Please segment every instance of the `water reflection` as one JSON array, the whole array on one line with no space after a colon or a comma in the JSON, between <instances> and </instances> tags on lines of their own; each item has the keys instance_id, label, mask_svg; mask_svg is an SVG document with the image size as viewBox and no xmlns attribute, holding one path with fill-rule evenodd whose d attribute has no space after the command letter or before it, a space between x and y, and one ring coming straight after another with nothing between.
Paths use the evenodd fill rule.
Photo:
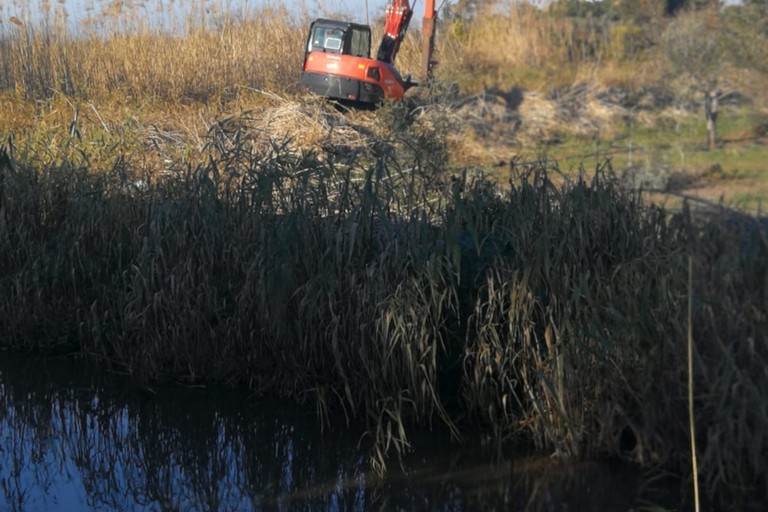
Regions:
<instances>
[{"instance_id":1,"label":"water reflection","mask_svg":"<svg viewBox=\"0 0 768 512\"><path fill-rule=\"evenodd\" d=\"M359 444L359 430L334 429L321 435L313 411L269 404L234 392L172 388L156 393L138 392L123 380L98 374L92 367L64 360L44 361L0 354L0 510L288 510L613 510L628 510L636 499L636 477L630 469L590 463L557 467L546 460L499 462L499 450L472 443L459 447L427 433L412 441L419 449L392 470L385 481L378 481L368 473L367 447Z\"/></svg>"}]
</instances>

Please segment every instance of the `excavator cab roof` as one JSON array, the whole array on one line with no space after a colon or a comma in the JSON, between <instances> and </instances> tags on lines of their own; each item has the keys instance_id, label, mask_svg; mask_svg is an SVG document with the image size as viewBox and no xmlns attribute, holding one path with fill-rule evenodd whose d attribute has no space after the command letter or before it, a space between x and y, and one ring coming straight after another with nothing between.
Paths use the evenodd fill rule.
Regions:
<instances>
[{"instance_id":1,"label":"excavator cab roof","mask_svg":"<svg viewBox=\"0 0 768 512\"><path fill-rule=\"evenodd\" d=\"M319 25L330 28L336 28L341 29L345 31L350 28L353 28L370 31L370 27L366 25L343 21L334 20L326 19L320 18L322 19L316 19L312 24L313 27Z\"/></svg>"}]
</instances>

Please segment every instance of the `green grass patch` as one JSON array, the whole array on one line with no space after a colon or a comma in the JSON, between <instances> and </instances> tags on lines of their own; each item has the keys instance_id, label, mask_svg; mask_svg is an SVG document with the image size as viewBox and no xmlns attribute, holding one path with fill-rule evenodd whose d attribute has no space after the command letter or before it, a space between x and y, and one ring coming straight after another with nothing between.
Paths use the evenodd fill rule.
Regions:
<instances>
[{"instance_id":1,"label":"green grass patch","mask_svg":"<svg viewBox=\"0 0 768 512\"><path fill-rule=\"evenodd\" d=\"M544 152L546 156L559 162L561 171L574 177L583 168L592 168L608 158L619 176L627 178L629 185L652 189L687 193L716 201L722 198L726 203L752 210L768 199L768 145L763 137L756 136L762 125L762 118L745 111L729 109L721 115L719 146L712 150L706 149L704 123L692 114L681 114L679 119L661 118L647 125L624 125L617 132L590 136L571 133L564 126L560 142L547 146ZM530 159L542 152L540 148L523 149L521 153Z\"/></svg>"}]
</instances>

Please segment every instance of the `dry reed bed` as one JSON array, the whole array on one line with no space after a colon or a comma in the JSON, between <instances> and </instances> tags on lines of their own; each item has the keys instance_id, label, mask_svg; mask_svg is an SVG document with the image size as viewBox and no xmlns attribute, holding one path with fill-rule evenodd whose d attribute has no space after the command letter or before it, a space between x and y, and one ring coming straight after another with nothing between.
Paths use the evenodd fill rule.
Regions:
<instances>
[{"instance_id":1,"label":"dry reed bed","mask_svg":"<svg viewBox=\"0 0 768 512\"><path fill-rule=\"evenodd\" d=\"M62 26L51 24L41 27L19 21L0 32L0 46L8 57L0 61L0 90L12 91L28 99L48 98L57 93L88 100L106 100L116 96L136 99L151 98L182 103L196 101L206 102L227 101L237 96L237 87L253 87L281 91L292 88L298 80L307 23L290 13L285 7L265 8L247 19L240 19L230 15L222 16L217 23L206 23L204 18L188 20L183 31L159 31L148 26L143 19L118 19L113 28L99 31L80 31L76 34Z\"/></svg>"},{"instance_id":2,"label":"dry reed bed","mask_svg":"<svg viewBox=\"0 0 768 512\"><path fill-rule=\"evenodd\" d=\"M137 99L152 98L175 102L229 102L237 97L239 87L253 87L283 94L296 91L309 17L307 7L259 7L242 16L217 3L198 6L187 17L169 11L161 16L165 21L159 26L149 10L126 1L125 8L102 13L100 23L88 19L73 29L62 15L54 13L34 24L30 12L0 22L0 48L7 57L0 61L0 91L11 91L27 99L48 98L58 93L81 99L102 102L117 96ZM639 63L652 55L653 41L635 41L644 33L633 24L604 24L602 19L571 19L556 9L544 10L504 0L494 3L471 20L465 18L466 13L441 12L441 33L437 41L438 77L451 82L457 81L468 92L478 92L486 85L505 87L516 85L547 92L577 81L595 80L634 86L658 78L658 73L634 73ZM397 64L404 74L418 72L420 60L420 32L413 29L405 40ZM379 21L373 20L374 47L380 36ZM215 15L204 14L211 6L219 10Z\"/></svg>"},{"instance_id":3,"label":"dry reed bed","mask_svg":"<svg viewBox=\"0 0 768 512\"><path fill-rule=\"evenodd\" d=\"M374 465L381 470L388 451L408 449L407 429L439 420L459 435L468 420L485 424L500 436L524 434L541 449L572 457L616 456L687 475L685 343L687 297L693 292L697 422L701 476L711 499L730 504L765 499L768 409L761 394L767 385L768 244L764 222L726 212L692 220L690 212L670 215L620 188L607 169L555 187L549 176L558 171L546 162L511 164L509 186L502 189L477 175L442 179L444 162L433 147L415 145L387 152L371 163L341 161L318 152L291 152L280 142L257 148L234 138L208 145L203 164L178 165L167 178L135 181L128 162L120 161L106 174L69 163L31 166L4 156L0 162L0 334L3 347L39 351L78 351L133 374L140 381L169 378L246 385L258 393L311 401L323 418L333 411L367 419L376 442ZM687 283L687 258L694 258L695 279Z\"/></svg>"}]
</instances>

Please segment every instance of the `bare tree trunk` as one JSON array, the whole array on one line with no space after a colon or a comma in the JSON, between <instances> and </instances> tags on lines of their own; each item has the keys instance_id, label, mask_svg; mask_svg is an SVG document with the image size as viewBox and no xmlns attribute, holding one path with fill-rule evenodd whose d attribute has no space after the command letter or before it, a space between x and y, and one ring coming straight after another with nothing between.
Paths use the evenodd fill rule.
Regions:
<instances>
[{"instance_id":1,"label":"bare tree trunk","mask_svg":"<svg viewBox=\"0 0 768 512\"><path fill-rule=\"evenodd\" d=\"M716 124L719 108L718 91L714 90L706 94L705 103L705 109L707 132L707 141L708 149L713 150L716 146Z\"/></svg>"}]
</instances>

